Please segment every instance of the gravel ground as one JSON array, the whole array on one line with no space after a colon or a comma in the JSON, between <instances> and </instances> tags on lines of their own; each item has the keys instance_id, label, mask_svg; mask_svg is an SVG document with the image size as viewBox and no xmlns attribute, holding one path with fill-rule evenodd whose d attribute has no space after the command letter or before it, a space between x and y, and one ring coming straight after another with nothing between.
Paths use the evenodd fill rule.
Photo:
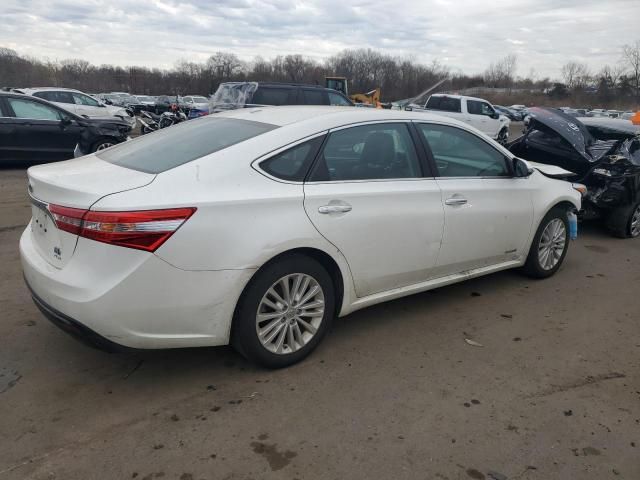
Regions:
<instances>
[{"instance_id":1,"label":"gravel ground","mask_svg":"<svg viewBox=\"0 0 640 480\"><path fill-rule=\"evenodd\" d=\"M369 308L339 320L317 351L301 364L277 372L255 368L227 347L116 354L106 354L81 345L45 320L34 306L23 283L16 246L29 215L24 169L0 171L0 306L0 479L338 479L640 479L640 240L614 240L596 225L583 225L580 238L572 244L563 268L551 280L533 281L513 272L504 272ZM464 341L470 338L484 346L471 346Z\"/></svg>"}]
</instances>

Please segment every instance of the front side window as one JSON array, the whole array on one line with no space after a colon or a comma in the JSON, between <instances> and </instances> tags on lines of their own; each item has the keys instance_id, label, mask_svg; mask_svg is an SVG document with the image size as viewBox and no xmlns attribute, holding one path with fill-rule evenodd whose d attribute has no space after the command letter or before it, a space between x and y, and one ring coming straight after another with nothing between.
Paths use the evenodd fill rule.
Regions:
<instances>
[{"instance_id":1,"label":"front side window","mask_svg":"<svg viewBox=\"0 0 640 480\"><path fill-rule=\"evenodd\" d=\"M291 181L303 181L314 158L321 144L324 137L318 137L295 146L268 159L260 163L260 167L269 174L279 179Z\"/></svg>"},{"instance_id":2,"label":"front side window","mask_svg":"<svg viewBox=\"0 0 640 480\"><path fill-rule=\"evenodd\" d=\"M101 159L114 164L128 168L149 173L160 173L170 169L224 149L277 128L275 125L238 119L211 116L200 120L185 122L162 130L150 135L145 135L96 153Z\"/></svg>"},{"instance_id":3,"label":"front side window","mask_svg":"<svg viewBox=\"0 0 640 480\"><path fill-rule=\"evenodd\" d=\"M64 117L59 111L53 108L34 101L15 98L6 98L9 104L13 110L16 118L42 120L49 120L58 121L63 119Z\"/></svg>"},{"instance_id":4,"label":"front side window","mask_svg":"<svg viewBox=\"0 0 640 480\"><path fill-rule=\"evenodd\" d=\"M464 177L511 176L504 155L479 137L456 127L430 124L418 124L418 128L426 141L432 153L440 177Z\"/></svg>"},{"instance_id":5,"label":"front side window","mask_svg":"<svg viewBox=\"0 0 640 480\"><path fill-rule=\"evenodd\" d=\"M97 107L101 104L94 99L86 95L74 92L72 95L75 104L80 105L88 106Z\"/></svg>"},{"instance_id":6,"label":"front side window","mask_svg":"<svg viewBox=\"0 0 640 480\"><path fill-rule=\"evenodd\" d=\"M332 92L328 92L329 103L330 105L339 106L351 106L351 102L348 100L343 96L337 93Z\"/></svg>"},{"instance_id":7,"label":"front side window","mask_svg":"<svg viewBox=\"0 0 640 480\"><path fill-rule=\"evenodd\" d=\"M318 90L307 89L303 89L302 92L303 101L301 102L305 105L324 105L327 103L325 99L324 92L318 89Z\"/></svg>"},{"instance_id":8,"label":"front side window","mask_svg":"<svg viewBox=\"0 0 640 480\"><path fill-rule=\"evenodd\" d=\"M391 123L389 124L375 124L359 126L344 129L331 133L311 175L310 181L338 181L384 179L419 178L421 174L420 166L413 142L406 125L401 123Z\"/></svg>"},{"instance_id":9,"label":"front side window","mask_svg":"<svg viewBox=\"0 0 640 480\"><path fill-rule=\"evenodd\" d=\"M494 114L494 109L487 103L482 101L472 100L467 100L467 109L469 114L479 115L490 116Z\"/></svg>"}]
</instances>

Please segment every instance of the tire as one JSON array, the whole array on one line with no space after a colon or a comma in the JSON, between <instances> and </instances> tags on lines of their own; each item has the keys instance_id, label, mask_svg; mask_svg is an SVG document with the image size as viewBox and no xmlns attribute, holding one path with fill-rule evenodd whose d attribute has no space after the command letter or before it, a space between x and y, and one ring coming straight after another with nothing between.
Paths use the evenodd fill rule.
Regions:
<instances>
[{"instance_id":1,"label":"tire","mask_svg":"<svg viewBox=\"0 0 640 480\"><path fill-rule=\"evenodd\" d=\"M606 226L613 235L620 238L631 238L640 236L640 201L633 204L616 208L609 215L606 220Z\"/></svg>"},{"instance_id":2,"label":"tire","mask_svg":"<svg viewBox=\"0 0 640 480\"><path fill-rule=\"evenodd\" d=\"M546 278L551 276L557 272L563 262L569 247L569 224L567 214L567 210L563 208L557 207L547 213L540 223L532 242L526 262L522 269L523 273L533 278ZM550 237L556 248L544 249L543 243L548 245Z\"/></svg>"},{"instance_id":3,"label":"tire","mask_svg":"<svg viewBox=\"0 0 640 480\"><path fill-rule=\"evenodd\" d=\"M101 138L93 144L91 151L91 153L107 148L116 144L117 143L119 143L114 140L109 138Z\"/></svg>"},{"instance_id":4,"label":"tire","mask_svg":"<svg viewBox=\"0 0 640 480\"><path fill-rule=\"evenodd\" d=\"M293 254L265 266L258 272L245 289L238 303L233 321L231 342L235 349L250 361L267 368L281 368L299 362L315 349L330 327L335 311L335 294L333 282L330 276L320 263L304 255ZM310 315L300 315L301 310L292 308L285 292L285 282L292 293L297 285L302 293L293 296L302 301L313 291L318 292L302 305L313 305L307 309ZM258 321L258 315L264 315L262 320ZM277 300L278 295L283 302ZM263 333L259 334L259 328Z\"/></svg>"},{"instance_id":5,"label":"tire","mask_svg":"<svg viewBox=\"0 0 640 480\"><path fill-rule=\"evenodd\" d=\"M503 128L499 133L496 140L500 145L506 145L508 141L507 130L506 128Z\"/></svg>"}]
</instances>

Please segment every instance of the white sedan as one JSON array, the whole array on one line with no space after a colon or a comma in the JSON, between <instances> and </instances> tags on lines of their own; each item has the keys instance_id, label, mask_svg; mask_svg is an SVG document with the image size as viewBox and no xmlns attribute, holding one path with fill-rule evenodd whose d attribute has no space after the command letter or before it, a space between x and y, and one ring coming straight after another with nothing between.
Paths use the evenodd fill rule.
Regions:
<instances>
[{"instance_id":1,"label":"white sedan","mask_svg":"<svg viewBox=\"0 0 640 480\"><path fill-rule=\"evenodd\" d=\"M99 347L167 348L233 344L246 358L269 367L282 367L301 360L317 346L334 318L367 306L501 270L520 267L529 275L542 278L557 272L569 246L569 213L581 208L580 186L546 177L473 128L451 119L423 113L339 107L279 107L236 110L187 122L78 159L28 169L33 218L19 241L25 279L39 308L58 326Z\"/></svg>"}]
</instances>

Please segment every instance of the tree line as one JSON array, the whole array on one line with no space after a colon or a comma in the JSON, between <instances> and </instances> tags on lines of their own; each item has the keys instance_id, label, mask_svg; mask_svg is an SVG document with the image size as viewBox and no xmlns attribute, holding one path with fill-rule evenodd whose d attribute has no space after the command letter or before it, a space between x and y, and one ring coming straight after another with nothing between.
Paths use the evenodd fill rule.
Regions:
<instances>
[{"instance_id":1,"label":"tree line","mask_svg":"<svg viewBox=\"0 0 640 480\"><path fill-rule=\"evenodd\" d=\"M454 91L483 87L501 93L493 95L517 102L516 98L527 98L532 102L543 97L549 102L574 100L606 106L640 104L640 41L622 47L619 59L612 59L613 63L596 72L591 71L587 65L579 62L567 62L562 68L562 79L538 78L533 69L526 75L517 75L518 59L516 55L509 55L490 64L482 74L471 75L453 70L435 60L427 65L408 58L396 57L369 49L344 50L321 62L297 54L265 59L259 56L248 62L229 52L217 52L202 63L180 60L170 69L164 69L135 66L94 65L85 60L73 59L55 61L26 57L11 49L0 47L0 87L58 86L77 89L91 93L122 91L138 94L159 95L212 94L221 82L234 81L263 81L292 82L323 85L325 76L343 76L348 78L350 93L365 92L381 87L383 100L388 101L414 97L441 79L448 80L439 90Z\"/></svg>"}]
</instances>

